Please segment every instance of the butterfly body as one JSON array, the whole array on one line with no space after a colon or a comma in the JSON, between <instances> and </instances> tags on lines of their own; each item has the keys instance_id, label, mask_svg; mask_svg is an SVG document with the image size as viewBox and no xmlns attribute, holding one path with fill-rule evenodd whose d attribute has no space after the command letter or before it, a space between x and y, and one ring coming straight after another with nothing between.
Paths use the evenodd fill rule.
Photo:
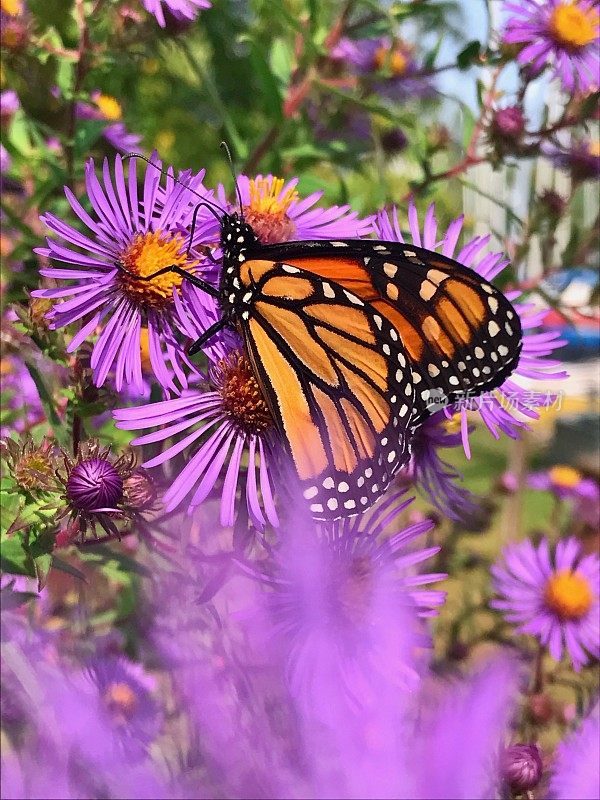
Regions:
<instances>
[{"instance_id":1,"label":"butterfly body","mask_svg":"<svg viewBox=\"0 0 600 800\"><path fill-rule=\"evenodd\" d=\"M518 315L503 294L473 271L440 254L411 245L373 240L305 241L262 246L252 228L236 214L224 215L220 228L223 266L219 297L224 322L241 333L254 372L286 444L313 515L318 519L352 515L371 505L410 457L410 441L416 426L440 406L484 393L502 384L518 363L522 334Z\"/></svg>"}]
</instances>

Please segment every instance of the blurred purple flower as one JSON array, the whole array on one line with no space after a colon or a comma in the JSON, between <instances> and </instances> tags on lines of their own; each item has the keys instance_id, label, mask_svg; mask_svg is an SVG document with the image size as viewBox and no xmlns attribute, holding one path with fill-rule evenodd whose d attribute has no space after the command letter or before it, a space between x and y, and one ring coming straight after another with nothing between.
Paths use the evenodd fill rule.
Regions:
<instances>
[{"instance_id":1,"label":"blurred purple flower","mask_svg":"<svg viewBox=\"0 0 600 800\"><path fill-rule=\"evenodd\" d=\"M253 227L261 242L267 244L295 240L360 237L371 232L373 218L360 219L357 213L351 210L349 205L320 208L313 208L323 195L322 191L314 192L301 200L296 190L298 178L287 181L272 175L251 177L240 175L237 180L241 195L245 221ZM237 209L237 204L229 205L223 185L219 186L217 194L220 204L233 210Z\"/></svg>"},{"instance_id":2,"label":"blurred purple flower","mask_svg":"<svg viewBox=\"0 0 600 800\"><path fill-rule=\"evenodd\" d=\"M86 164L86 188L96 219L87 213L68 187L64 191L74 212L93 233L92 239L48 212L40 218L59 239L47 238L48 247L36 250L40 255L75 266L75 269L52 267L42 269L39 274L69 285L33 292L34 296L50 299L71 298L55 305L49 315L52 328L60 328L81 320L86 320L67 348L73 352L100 327L101 331L93 349L91 363L96 385L102 386L113 369L117 392L126 384L134 384L141 393L144 387L141 365L142 329L147 326L150 360L155 377L164 388L177 392L174 377L183 388L188 384L183 365L193 368L177 339L176 332L184 323L190 300L199 291L171 272L143 284L119 271L115 265L118 261L136 275L148 275L162 267L177 264L191 271L203 270L202 258L187 254L185 225L190 223L197 197L191 190L206 193L202 184L203 172L192 177L189 172L179 176L185 186L174 182L170 170L165 185L161 187L161 173L153 165L147 165L142 193L138 196L136 161L129 160L126 180L121 157L116 155L113 180L106 159L103 165L103 188L96 176L93 159ZM201 211L195 228L203 234L215 228L215 219ZM161 161L153 161L160 169Z\"/></svg>"},{"instance_id":3,"label":"blurred purple flower","mask_svg":"<svg viewBox=\"0 0 600 800\"><path fill-rule=\"evenodd\" d=\"M440 547L424 547L417 541L434 527L429 520L400 529L399 518L411 501L400 502L402 493L396 492L370 514L343 520L317 530L310 521L291 516L279 547L272 552L272 563L260 566L259 581L273 590L262 595L264 621L256 623L258 640L268 630L266 650L282 660L292 696L305 707L328 714L335 705L368 706L374 702L378 686L399 689L413 684L417 677L414 647L427 645L428 639L413 618L416 612L425 617L433 615L444 600L444 592L426 587L447 577L440 573L421 573L417 567L438 552ZM326 696L329 710L320 707Z\"/></svg>"},{"instance_id":4,"label":"blurred purple flower","mask_svg":"<svg viewBox=\"0 0 600 800\"><path fill-rule=\"evenodd\" d=\"M121 119L122 111L120 103L113 97L102 94L98 89L90 94L93 104L78 101L76 108L77 116L82 119L106 120L110 123L102 131L103 137L116 149L125 153L129 153L138 149L143 138L136 134L129 132Z\"/></svg>"},{"instance_id":5,"label":"blurred purple flower","mask_svg":"<svg viewBox=\"0 0 600 800\"><path fill-rule=\"evenodd\" d=\"M549 64L567 92L581 91L585 92L598 85L598 75L600 70L599 21L597 4L592 0L512 0L504 4L505 10L513 14L507 21L504 36L505 43L524 45L517 57L519 62L536 72Z\"/></svg>"},{"instance_id":6,"label":"blurred purple flower","mask_svg":"<svg viewBox=\"0 0 600 800\"><path fill-rule=\"evenodd\" d=\"M548 646L551 655L557 662L561 659L564 647L577 671L589 660L586 651L596 658L600 653L599 639L600 635L600 561L595 553L582 557L580 543L573 537L557 542L554 558L551 558L548 541L544 538L536 549L530 540L507 546L503 552L504 564L491 567L495 588L501 599L493 600L490 604L503 612L507 621L517 625L516 632L537 637L543 645Z\"/></svg>"},{"instance_id":7,"label":"blurred purple flower","mask_svg":"<svg viewBox=\"0 0 600 800\"><path fill-rule=\"evenodd\" d=\"M145 462L144 467L158 466L170 460L199 441L199 445L180 472L173 480L163 499L167 511L173 510L194 490L189 506L190 514L213 490L228 459L221 495L221 523L227 526L234 525L236 496L243 460L248 462L245 491L248 513L255 526L262 530L268 520L274 527L278 524L269 472L271 449L272 418L243 350L241 340L232 332L227 332L204 350L210 362L205 377L210 389L187 389L180 398L114 411L117 428L136 430L158 427L156 431L133 440L134 445L159 442L175 436L179 439L161 454ZM219 313L213 299L206 297L193 305L197 314L196 327L188 324L188 334L194 338L216 320ZM183 439L178 438L183 432L187 432Z\"/></svg>"},{"instance_id":8,"label":"blurred purple flower","mask_svg":"<svg viewBox=\"0 0 600 800\"><path fill-rule=\"evenodd\" d=\"M162 719L160 711L152 695L156 687L156 681L138 664L122 657L105 656L95 658L90 665L89 670L106 714L120 739L130 754L140 756L158 735Z\"/></svg>"},{"instance_id":9,"label":"blurred purple flower","mask_svg":"<svg viewBox=\"0 0 600 800\"><path fill-rule=\"evenodd\" d=\"M19 356L10 354L3 357L0 362L0 372L2 379L3 402L7 418L3 423L0 429L0 435L5 436L13 430L17 433L21 433L36 424L43 421L45 417L38 390L32 377L24 362Z\"/></svg>"},{"instance_id":10,"label":"blurred purple flower","mask_svg":"<svg viewBox=\"0 0 600 800\"><path fill-rule=\"evenodd\" d=\"M20 107L20 102L17 94L13 89L8 89L0 92L0 121L3 126L7 125L10 121L15 113Z\"/></svg>"},{"instance_id":11,"label":"blurred purple flower","mask_svg":"<svg viewBox=\"0 0 600 800\"><path fill-rule=\"evenodd\" d=\"M545 393L538 394L521 386L515 379L536 380L560 379L566 377L568 373L558 369L560 362L546 359L555 349L563 344L556 332L532 333L542 322L548 311L532 311L532 305L517 301L521 293L517 290L506 293L518 313L524 333L522 349L518 364L513 373L494 393L488 393L483 397L469 399L469 408L460 407L462 440L466 455L470 458L467 415L467 410L476 410L494 437L500 439L500 431L513 438L517 438L519 429L528 427L526 423L509 413L509 408L530 419L536 419L540 416L535 409L548 405L552 397ZM475 237L455 255L456 248L463 224L463 215L451 222L441 240L437 239L438 232L434 204L430 206L425 216L422 235L419 225L417 211L411 200L408 211L408 220L412 243L430 250L436 250L470 268L488 281L492 281L509 263L502 253L489 253L479 256L490 239L490 235ZM396 209L390 214L384 211L378 213L376 225L377 236L383 240L404 242Z\"/></svg>"},{"instance_id":12,"label":"blurred purple flower","mask_svg":"<svg viewBox=\"0 0 600 800\"><path fill-rule=\"evenodd\" d=\"M538 490L552 492L558 499L573 502L573 518L593 528L597 527L600 516L600 486L597 480L584 477L579 471L572 467L564 465L557 465L547 471L530 474L527 481L529 487Z\"/></svg>"},{"instance_id":13,"label":"blurred purple flower","mask_svg":"<svg viewBox=\"0 0 600 800\"><path fill-rule=\"evenodd\" d=\"M164 4L168 12L178 20L193 21L195 20L200 10L211 8L212 3L208 0L142 0L144 6L147 11L154 15L159 25L164 28L166 24L163 7Z\"/></svg>"},{"instance_id":14,"label":"blurred purple flower","mask_svg":"<svg viewBox=\"0 0 600 800\"><path fill-rule=\"evenodd\" d=\"M578 730L558 746L548 796L554 800L597 800L600 793L600 771L598 754L600 750L600 709L597 703L588 716L580 726Z\"/></svg>"},{"instance_id":15,"label":"blurred purple flower","mask_svg":"<svg viewBox=\"0 0 600 800\"><path fill-rule=\"evenodd\" d=\"M420 74L420 70L413 57L412 48L400 41L392 41L388 36L356 40L342 38L332 53L332 58L348 65L356 74L369 78L375 91L395 101L416 97L426 97L435 94L429 76Z\"/></svg>"},{"instance_id":16,"label":"blurred purple flower","mask_svg":"<svg viewBox=\"0 0 600 800\"><path fill-rule=\"evenodd\" d=\"M541 147L543 154L547 157L558 167L571 173L572 177L577 181L596 180L600 177L600 144L597 140L587 139L574 140L568 148L562 148L545 141Z\"/></svg>"}]
</instances>

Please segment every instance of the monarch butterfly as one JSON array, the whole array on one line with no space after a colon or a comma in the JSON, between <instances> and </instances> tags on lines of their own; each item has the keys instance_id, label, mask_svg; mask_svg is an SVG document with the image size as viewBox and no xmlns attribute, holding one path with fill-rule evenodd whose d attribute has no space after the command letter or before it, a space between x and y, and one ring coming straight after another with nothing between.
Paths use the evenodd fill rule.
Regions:
<instances>
[{"instance_id":1,"label":"monarch butterfly","mask_svg":"<svg viewBox=\"0 0 600 800\"><path fill-rule=\"evenodd\" d=\"M189 355L197 353L222 327L231 326L241 334L248 359L285 444L313 518L327 520L356 514L373 504L410 457L411 435L442 398L452 403L467 394L473 397L500 386L517 365L522 345L522 330L517 312L502 293L471 270L441 254L411 245L377 240L302 241L263 245L244 217L240 201L240 213L219 212L223 263L219 289L176 265L139 279L149 280L168 271L176 272L218 300L222 317L189 348Z\"/></svg>"}]
</instances>

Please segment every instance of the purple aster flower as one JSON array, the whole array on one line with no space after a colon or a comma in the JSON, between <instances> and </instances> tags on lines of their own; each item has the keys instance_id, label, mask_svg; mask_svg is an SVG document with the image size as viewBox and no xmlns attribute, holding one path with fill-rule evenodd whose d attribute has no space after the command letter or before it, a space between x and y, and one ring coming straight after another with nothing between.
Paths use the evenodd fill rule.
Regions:
<instances>
[{"instance_id":1,"label":"purple aster flower","mask_svg":"<svg viewBox=\"0 0 600 800\"><path fill-rule=\"evenodd\" d=\"M558 500L566 501L572 504L572 518L594 529L597 528L600 511L600 486L597 480L585 477L575 468L565 465L557 465L546 471L530 474L527 481L529 487L538 490L552 492Z\"/></svg>"},{"instance_id":2,"label":"purple aster flower","mask_svg":"<svg viewBox=\"0 0 600 800\"><path fill-rule=\"evenodd\" d=\"M188 385L183 366L192 367L177 339L190 300L198 291L178 275L168 273L144 284L120 272L115 265L118 261L135 275L148 275L163 267L175 264L192 271L202 270L202 258L188 253L185 226L190 223L198 198L191 190L205 193L202 183L203 172L193 177L187 172L179 177L186 186L174 182L170 173L162 187L161 175L155 166L147 165L143 189L138 190L136 161L130 159L126 178L121 157L116 155L114 179L110 175L108 160L103 163L103 187L95 175L93 159L86 164L86 185L94 216L88 214L67 186L65 193L74 212L91 231L92 236L85 235L52 214L45 214L40 218L58 238L47 238L48 247L37 250L40 255L65 263L68 267L49 267L41 270L41 275L59 282L59 288L44 289L34 292L34 296L50 299L70 298L56 304L49 315L52 328L60 328L82 320L83 326L70 342L68 352L74 351L87 339L100 332L92 352L91 363L96 385L102 386L113 369L117 392L126 384L133 384L143 392L141 352L143 327L147 328L150 360L155 376L164 388L177 392L175 380L183 387ZM195 229L204 237L217 226L214 216L200 212Z\"/></svg>"},{"instance_id":3,"label":"purple aster flower","mask_svg":"<svg viewBox=\"0 0 600 800\"><path fill-rule=\"evenodd\" d=\"M360 219L357 213L350 210L350 205L328 207L327 209L313 207L322 198L323 192L315 192L301 200L296 190L298 179L294 178L286 182L282 179L272 175L250 178L241 174L237 180L241 195L245 221L251 225L262 243L267 244L296 240L350 238L357 238L372 232L372 218ZM218 197L221 206L235 210L236 206L228 204L224 186L219 186Z\"/></svg>"},{"instance_id":4,"label":"purple aster flower","mask_svg":"<svg viewBox=\"0 0 600 800\"><path fill-rule=\"evenodd\" d=\"M543 645L548 646L551 657L559 661L565 648L577 672L589 659L585 651L597 658L600 653L599 639L600 609L599 599L600 561L595 554L582 556L580 543L573 537L557 542L554 558L550 554L548 542L545 538L536 549L529 539L504 549L504 564L491 567L495 588L501 599L492 601L492 606L503 611L507 621L517 624L516 632L536 636Z\"/></svg>"},{"instance_id":5,"label":"purple aster flower","mask_svg":"<svg viewBox=\"0 0 600 800\"><path fill-rule=\"evenodd\" d=\"M390 495L373 513L339 521L319 528L291 514L279 548L271 552L272 561L266 566L262 563L258 579L273 590L263 595L263 620L256 625L260 632L269 631L266 650L283 661L292 696L308 708L319 709L326 695L328 705L344 707L348 702L363 707L372 703L378 685L399 688L411 685L417 677L414 646L427 645L428 639L414 619L415 611L424 617L432 616L444 600L445 594L428 586L445 578L443 573L421 573L419 566L437 553L440 547L425 547L418 541L434 527L429 519L401 529L400 516L413 499L401 502L402 491Z\"/></svg>"},{"instance_id":6,"label":"purple aster flower","mask_svg":"<svg viewBox=\"0 0 600 800\"><path fill-rule=\"evenodd\" d=\"M200 10L211 8L211 4L210 0L142 0L144 6L147 11L154 15L159 25L164 28L166 24L163 7L164 3L168 12L178 20L189 21L195 20Z\"/></svg>"},{"instance_id":7,"label":"purple aster flower","mask_svg":"<svg viewBox=\"0 0 600 800\"><path fill-rule=\"evenodd\" d=\"M161 454L145 462L143 467L154 467L169 461L188 448L195 448L163 497L166 511L174 510L193 491L189 506L190 513L210 495L227 461L221 496L221 524L229 526L234 524L236 496L243 462L247 459L245 495L250 517L256 527L263 529L267 520L273 525L278 525L268 467L274 423L238 337L232 332L228 332L204 350L210 362L207 373L203 378L209 383L206 389L187 389L179 398L137 407L119 409L114 412L117 427L129 430L159 428L132 441L134 445L160 442L175 436L179 439ZM210 297L196 303L198 327L190 327L190 334L196 339L198 329L203 330L218 318L218 309Z\"/></svg>"},{"instance_id":8,"label":"purple aster flower","mask_svg":"<svg viewBox=\"0 0 600 800\"><path fill-rule=\"evenodd\" d=\"M540 748L535 744L519 744L508 745L501 753L500 766L502 780L513 792L520 793L534 789L540 782L543 772L543 763Z\"/></svg>"},{"instance_id":9,"label":"purple aster flower","mask_svg":"<svg viewBox=\"0 0 600 800\"><path fill-rule=\"evenodd\" d=\"M393 41L388 37L376 37L378 38L353 40L343 37L332 53L332 58L347 64L352 71L370 80L375 91L393 100L400 100L412 97L424 97L432 95L434 91L429 78L420 74L420 70L413 57L412 48L402 41Z\"/></svg>"},{"instance_id":10,"label":"purple aster flower","mask_svg":"<svg viewBox=\"0 0 600 800\"><path fill-rule=\"evenodd\" d=\"M577 139L567 148L562 148L547 142L542 144L542 152L547 157L558 167L569 172L575 181L596 180L600 177L600 141L589 139Z\"/></svg>"},{"instance_id":11,"label":"purple aster flower","mask_svg":"<svg viewBox=\"0 0 600 800\"><path fill-rule=\"evenodd\" d=\"M115 149L128 153L138 149L142 140L141 136L129 132L122 120L122 109L120 104L114 97L102 94L98 89L90 94L93 104L82 102L77 103L77 114L79 118L88 119L106 120L110 123L104 128L102 135Z\"/></svg>"},{"instance_id":12,"label":"purple aster flower","mask_svg":"<svg viewBox=\"0 0 600 800\"><path fill-rule=\"evenodd\" d=\"M592 0L512 0L504 5L506 11L513 14L507 21L504 37L506 43L524 45L517 58L520 63L531 68L535 73L549 64L567 92L580 91L585 92L598 85L598 75L600 70L599 21L597 4Z\"/></svg>"},{"instance_id":13,"label":"purple aster flower","mask_svg":"<svg viewBox=\"0 0 600 800\"><path fill-rule=\"evenodd\" d=\"M23 360L17 355L11 354L2 358L0 362L0 373L2 377L2 387L4 394L5 410L8 418L2 425L0 429L1 435L7 435L12 430L20 433L45 420L45 416L37 388L33 379Z\"/></svg>"},{"instance_id":14,"label":"purple aster flower","mask_svg":"<svg viewBox=\"0 0 600 800\"><path fill-rule=\"evenodd\" d=\"M457 521L464 521L466 517L476 518L478 510L478 506L473 495L465 488L457 484L462 480L462 475L451 465L441 458L438 450L462 445L462 435L460 430L451 430L457 424L442 411L432 415L417 428L413 435L411 460L404 472L405 476L411 478L420 489L424 491L435 508L448 518Z\"/></svg>"},{"instance_id":15,"label":"purple aster flower","mask_svg":"<svg viewBox=\"0 0 600 800\"><path fill-rule=\"evenodd\" d=\"M517 439L519 428L529 428L524 421L515 417L509 409L531 419L539 418L536 408L547 406L555 399L547 393L537 393L519 384L515 379L519 378L525 381L536 381L557 380L567 377L567 373L558 369L560 362L545 358L563 344L556 332L535 332L548 312L533 310L531 304L519 302L520 292L514 291L506 294L519 316L524 335L522 349L518 363L512 375L495 391L461 404L461 432L466 455L470 458L467 415L468 409L477 411L485 424L495 438L500 438L500 432ZM426 214L421 235L416 207L411 201L408 211L408 220L412 243L430 250L438 250L447 256L472 269L487 281L492 281L509 262L501 253L481 253L489 241L490 235L473 238L455 255L458 240L463 224L463 215L451 222L442 238L438 242L438 231L434 204L430 206ZM378 237L384 240L404 242L396 210L391 214L382 211L378 214L375 226Z\"/></svg>"},{"instance_id":16,"label":"purple aster flower","mask_svg":"<svg viewBox=\"0 0 600 800\"><path fill-rule=\"evenodd\" d=\"M553 773L549 788L549 797L553 800L598 800L600 785L600 773L598 755L600 748L600 709L597 703L577 731L559 745L556 754Z\"/></svg>"}]
</instances>

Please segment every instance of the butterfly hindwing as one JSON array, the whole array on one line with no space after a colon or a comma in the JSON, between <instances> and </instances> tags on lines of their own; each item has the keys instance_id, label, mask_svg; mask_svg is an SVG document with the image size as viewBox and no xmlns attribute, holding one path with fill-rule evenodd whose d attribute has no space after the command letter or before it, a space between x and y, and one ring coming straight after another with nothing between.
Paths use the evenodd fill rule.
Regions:
<instances>
[{"instance_id":1,"label":"butterfly hindwing","mask_svg":"<svg viewBox=\"0 0 600 800\"><path fill-rule=\"evenodd\" d=\"M367 302L334 281L324 281L293 265L277 262L269 264L262 256L259 261L246 260L242 271L252 292L245 311L238 317L248 354L289 451L313 517L327 519L352 515L367 507L384 492L394 474L409 460L409 431L414 402L410 367L396 328Z\"/></svg>"},{"instance_id":2,"label":"butterfly hindwing","mask_svg":"<svg viewBox=\"0 0 600 800\"><path fill-rule=\"evenodd\" d=\"M399 332L411 364L415 389L415 414L412 421L418 421L447 402L478 396L501 385L516 367L522 345L522 333L519 318L512 305L502 293L472 270L441 254L401 243L363 240L343 240L336 242L318 241L290 243L261 248L262 258L284 259L288 263L320 277L326 286L333 281L354 293L383 317Z\"/></svg>"}]
</instances>

